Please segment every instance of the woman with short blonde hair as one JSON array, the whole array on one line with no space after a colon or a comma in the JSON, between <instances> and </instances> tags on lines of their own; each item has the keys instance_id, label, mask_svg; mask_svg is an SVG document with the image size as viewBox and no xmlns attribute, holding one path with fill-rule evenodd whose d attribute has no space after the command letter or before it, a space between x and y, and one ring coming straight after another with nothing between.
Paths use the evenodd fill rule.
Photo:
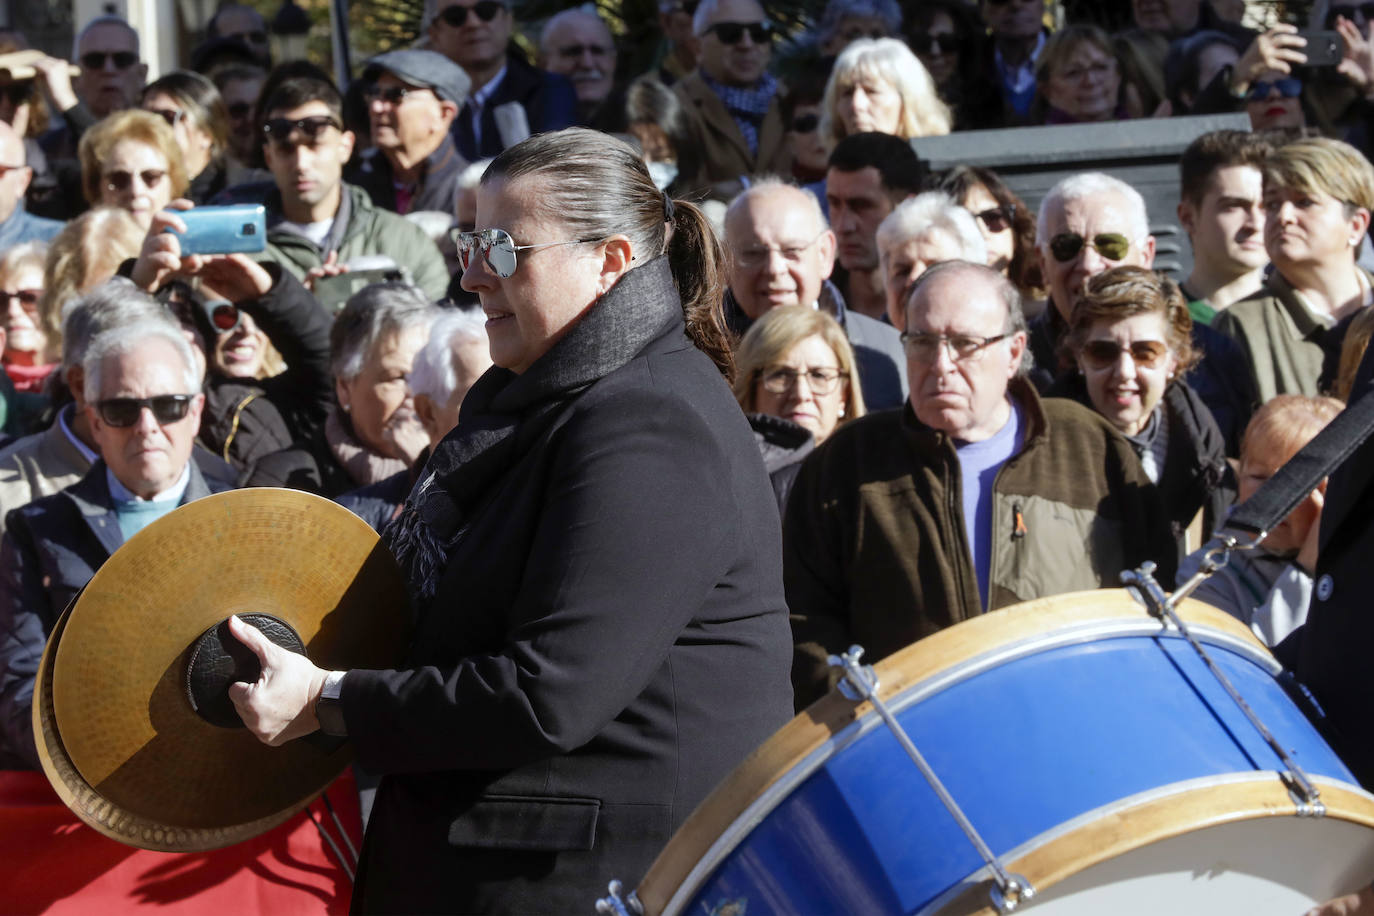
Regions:
<instances>
[{"instance_id":1,"label":"woman with short blonde hair","mask_svg":"<svg viewBox=\"0 0 1374 916\"><path fill-rule=\"evenodd\" d=\"M933 80L923 64L901 40L885 39L859 39L851 43L836 60L826 87L822 105L821 134L830 148L850 134L871 131L891 134L905 140L925 136L945 135L950 132L952 121L950 109L939 97Z\"/></svg>"},{"instance_id":2,"label":"woman with short blonde hair","mask_svg":"<svg viewBox=\"0 0 1374 916\"><path fill-rule=\"evenodd\" d=\"M145 230L155 213L165 207L168 202L185 194L188 184L182 153L172 130L162 118L148 111L130 109L114 113L90 128L82 137L78 150L82 171L82 186L86 199L93 207L110 206L128 210Z\"/></svg>"}]
</instances>

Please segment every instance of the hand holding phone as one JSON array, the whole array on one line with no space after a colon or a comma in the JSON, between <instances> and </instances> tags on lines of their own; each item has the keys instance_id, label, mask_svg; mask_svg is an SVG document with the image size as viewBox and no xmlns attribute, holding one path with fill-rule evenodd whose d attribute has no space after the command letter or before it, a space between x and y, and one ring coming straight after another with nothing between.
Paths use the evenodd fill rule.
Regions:
<instances>
[{"instance_id":1,"label":"hand holding phone","mask_svg":"<svg viewBox=\"0 0 1374 916\"><path fill-rule=\"evenodd\" d=\"M177 214L185 228L185 233L171 226L164 230L178 234L182 256L201 254L258 253L266 249L265 207L261 203L223 206L204 206L182 211Z\"/></svg>"}]
</instances>

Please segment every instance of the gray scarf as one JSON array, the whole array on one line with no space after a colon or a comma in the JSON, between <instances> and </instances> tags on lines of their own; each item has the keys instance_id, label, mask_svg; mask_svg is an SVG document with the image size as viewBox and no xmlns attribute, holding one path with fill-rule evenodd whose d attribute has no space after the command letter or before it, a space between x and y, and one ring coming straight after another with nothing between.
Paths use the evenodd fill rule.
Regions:
<instances>
[{"instance_id":1,"label":"gray scarf","mask_svg":"<svg viewBox=\"0 0 1374 916\"><path fill-rule=\"evenodd\" d=\"M576 398L598 380L625 365L650 343L670 332L684 333L683 313L666 256L661 256L623 275L614 287L596 302L553 347L521 374L494 367L482 376L465 396L458 426L438 445L399 515L383 534L406 575L414 609L422 616L433 598L453 550L458 546L474 514L498 483Z\"/></svg>"}]
</instances>

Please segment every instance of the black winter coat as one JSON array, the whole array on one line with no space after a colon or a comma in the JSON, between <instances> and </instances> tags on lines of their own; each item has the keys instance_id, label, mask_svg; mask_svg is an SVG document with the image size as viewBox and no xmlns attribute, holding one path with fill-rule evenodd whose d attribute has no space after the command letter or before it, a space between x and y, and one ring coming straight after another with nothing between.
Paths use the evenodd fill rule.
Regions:
<instances>
[{"instance_id":1,"label":"black winter coat","mask_svg":"<svg viewBox=\"0 0 1374 916\"><path fill-rule=\"evenodd\" d=\"M405 511L412 514L431 485L462 507L461 524L431 600L421 609L405 671L350 671L342 683L342 711L361 766L385 774L371 815L354 897L355 911L571 913L586 911L613 877L636 884L676 828L719 781L791 716L791 640L782 589L780 533L773 498L749 425L713 363L688 340L666 258L630 271L522 376L493 368L468 393L459 425L434 452L427 476L464 442L479 440L492 423L514 423L508 460L491 463L470 502L446 481L461 481L476 462L462 463L453 478L423 476ZM618 351L627 332L649 341L588 384L585 363ZM516 394L539 386L558 389L552 413Z\"/></svg>"}]
</instances>

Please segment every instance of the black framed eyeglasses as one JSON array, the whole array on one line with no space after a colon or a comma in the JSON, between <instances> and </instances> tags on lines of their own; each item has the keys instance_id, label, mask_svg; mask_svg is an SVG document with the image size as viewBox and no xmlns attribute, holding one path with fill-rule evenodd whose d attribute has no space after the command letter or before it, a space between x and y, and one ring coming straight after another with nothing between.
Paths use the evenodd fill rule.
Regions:
<instances>
[{"instance_id":1,"label":"black framed eyeglasses","mask_svg":"<svg viewBox=\"0 0 1374 916\"><path fill-rule=\"evenodd\" d=\"M469 12L482 22L491 22L500 12L506 8L504 4L495 0L481 0L470 7L466 7L455 5L448 6L438 13L437 18L449 25L456 28L461 27L466 23Z\"/></svg>"},{"instance_id":2,"label":"black framed eyeglasses","mask_svg":"<svg viewBox=\"0 0 1374 916\"><path fill-rule=\"evenodd\" d=\"M989 337L962 334L946 335L921 332L904 332L900 338L909 356L920 363L931 363L935 362L941 349L946 348L954 362L970 360L977 357L989 346L1011 336L1011 331Z\"/></svg>"},{"instance_id":3,"label":"black framed eyeglasses","mask_svg":"<svg viewBox=\"0 0 1374 916\"><path fill-rule=\"evenodd\" d=\"M342 124L332 115L317 115L299 119L276 118L267 120L263 126L264 136L280 149L289 149L300 143L313 147L317 146L322 142L324 133L331 128L342 131ZM291 138L297 134L301 137L297 142Z\"/></svg>"},{"instance_id":4,"label":"black framed eyeglasses","mask_svg":"<svg viewBox=\"0 0 1374 916\"><path fill-rule=\"evenodd\" d=\"M456 247L460 266L465 272L469 270L474 255L480 254L488 268L497 276L503 279L512 277L517 267L517 252L600 241L598 237L525 245L517 245L508 231L498 228L471 231L451 230L450 236Z\"/></svg>"},{"instance_id":5,"label":"black framed eyeglasses","mask_svg":"<svg viewBox=\"0 0 1374 916\"><path fill-rule=\"evenodd\" d=\"M1012 227L1016 211L1014 203L1003 206L999 206L979 211L973 214L976 219L982 223L987 230L992 233L1000 233Z\"/></svg>"},{"instance_id":6,"label":"black framed eyeglasses","mask_svg":"<svg viewBox=\"0 0 1374 916\"><path fill-rule=\"evenodd\" d=\"M842 377L841 370L837 368L815 367L801 370L785 367L777 367L772 369L760 371L759 380L765 390L775 395L784 395L804 378L812 394L822 396L832 394L838 386Z\"/></svg>"},{"instance_id":7,"label":"black framed eyeglasses","mask_svg":"<svg viewBox=\"0 0 1374 916\"><path fill-rule=\"evenodd\" d=\"M173 394L142 398L117 397L95 402L95 408L102 421L113 427L126 428L136 424L144 408L148 408L159 425L167 425L177 422L186 417L194 395L186 394Z\"/></svg>"},{"instance_id":8,"label":"black framed eyeglasses","mask_svg":"<svg viewBox=\"0 0 1374 916\"><path fill-rule=\"evenodd\" d=\"M1049 245L1051 252L1057 261L1065 264L1078 256L1085 246L1092 248L1107 260L1119 261L1126 257L1131 247L1131 241L1124 235L1117 233L1102 233L1087 239L1076 233L1060 233L1051 239Z\"/></svg>"},{"instance_id":9,"label":"black framed eyeglasses","mask_svg":"<svg viewBox=\"0 0 1374 916\"><path fill-rule=\"evenodd\" d=\"M384 87L374 83L367 86L363 92L363 98L368 104L379 100L394 106L399 106L412 93L432 91L426 88L406 85L397 85Z\"/></svg>"},{"instance_id":10,"label":"black framed eyeglasses","mask_svg":"<svg viewBox=\"0 0 1374 916\"><path fill-rule=\"evenodd\" d=\"M131 51L104 52L93 51L81 55L79 59L82 68L86 70L104 70L107 60L112 60L116 69L124 71L138 62L138 54Z\"/></svg>"},{"instance_id":11,"label":"black framed eyeglasses","mask_svg":"<svg viewBox=\"0 0 1374 916\"><path fill-rule=\"evenodd\" d=\"M763 44L771 42L774 32L772 23L767 19L754 22L718 22L708 27L706 31L715 35L723 44L734 45L740 43L746 31L754 44Z\"/></svg>"},{"instance_id":12,"label":"black framed eyeglasses","mask_svg":"<svg viewBox=\"0 0 1374 916\"><path fill-rule=\"evenodd\" d=\"M1170 351L1166 343L1156 340L1138 340L1124 346L1115 340L1099 339L1087 341L1080 350L1084 363L1090 368L1096 370L1105 370L1118 362L1123 352L1128 352L1136 366L1155 369Z\"/></svg>"}]
</instances>

